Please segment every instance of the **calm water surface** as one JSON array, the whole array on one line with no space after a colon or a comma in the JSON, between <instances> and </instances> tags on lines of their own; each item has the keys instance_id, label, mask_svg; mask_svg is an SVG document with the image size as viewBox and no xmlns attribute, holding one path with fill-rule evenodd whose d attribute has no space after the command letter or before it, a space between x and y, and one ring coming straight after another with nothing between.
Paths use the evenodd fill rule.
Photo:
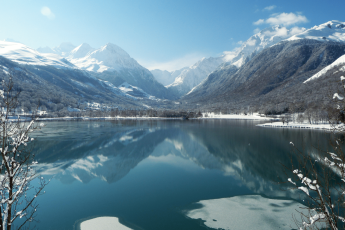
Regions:
<instances>
[{"instance_id":1,"label":"calm water surface","mask_svg":"<svg viewBox=\"0 0 345 230\"><path fill-rule=\"evenodd\" d=\"M276 129L256 127L257 121L219 120L172 121L163 121L49 122L40 132L35 134L36 158L40 164L39 171L47 178L53 178L45 190L46 194L38 198L39 207L36 226L40 229L49 230L76 229L82 220L99 216L115 216L120 218L123 223L136 229L155 230L190 230L205 229L201 221L186 218L184 211L193 208L193 203L202 200L253 194L258 194L269 198L290 199L298 200L299 196L289 191L284 190L284 186L277 183L281 179L285 180L282 164L289 165L291 154L290 140L300 147L314 145L320 145L327 148L326 144L329 134L320 131L285 129Z\"/></svg>"}]
</instances>

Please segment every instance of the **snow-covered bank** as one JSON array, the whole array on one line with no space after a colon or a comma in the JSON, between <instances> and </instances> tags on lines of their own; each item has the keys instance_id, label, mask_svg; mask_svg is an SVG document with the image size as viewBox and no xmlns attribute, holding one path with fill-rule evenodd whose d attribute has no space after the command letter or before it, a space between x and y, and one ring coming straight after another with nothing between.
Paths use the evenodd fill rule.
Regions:
<instances>
[{"instance_id":1,"label":"snow-covered bank","mask_svg":"<svg viewBox=\"0 0 345 230\"><path fill-rule=\"evenodd\" d=\"M179 117L177 118L159 117L58 117L56 118L39 118L36 120L41 121L70 121L75 120L86 121L93 120L97 121L102 120L179 120L183 119Z\"/></svg>"},{"instance_id":2,"label":"snow-covered bank","mask_svg":"<svg viewBox=\"0 0 345 230\"><path fill-rule=\"evenodd\" d=\"M266 117L257 113L253 113L252 115L238 114L224 114L206 113L201 114L203 115L201 119L234 119L251 120L271 120L274 118Z\"/></svg>"},{"instance_id":3,"label":"snow-covered bank","mask_svg":"<svg viewBox=\"0 0 345 230\"><path fill-rule=\"evenodd\" d=\"M198 202L202 207L194 210L188 211L186 215L190 218L195 219L202 219L207 227L215 229L226 229L224 230L233 229L241 230L254 229L263 229L267 230L272 229L289 229L296 228L295 224L292 218L293 214L299 221L301 214L295 210L308 214L308 209L301 209L301 207L306 208L305 206L297 202L289 200L278 200L265 198L258 195L246 195L244 196L239 196L235 197L209 200L205 200ZM326 227L320 225L317 227Z\"/></svg>"},{"instance_id":4,"label":"snow-covered bank","mask_svg":"<svg viewBox=\"0 0 345 230\"><path fill-rule=\"evenodd\" d=\"M316 129L329 130L333 130L334 128L335 127L330 124L318 124L300 123L288 123L288 124L281 122L272 122L274 123L270 123L258 124L257 126L265 127L282 128L292 128L311 129Z\"/></svg>"},{"instance_id":5,"label":"snow-covered bank","mask_svg":"<svg viewBox=\"0 0 345 230\"><path fill-rule=\"evenodd\" d=\"M80 230L93 230L97 229L108 230L132 230L132 229L125 226L120 223L118 218L116 217L100 217L96 218L84 221L80 224Z\"/></svg>"}]
</instances>

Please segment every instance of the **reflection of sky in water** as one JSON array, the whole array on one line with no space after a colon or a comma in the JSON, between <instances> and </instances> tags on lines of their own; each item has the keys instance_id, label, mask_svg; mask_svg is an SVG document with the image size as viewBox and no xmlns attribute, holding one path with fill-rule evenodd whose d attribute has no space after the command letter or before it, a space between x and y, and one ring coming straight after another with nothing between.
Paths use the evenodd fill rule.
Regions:
<instances>
[{"instance_id":1,"label":"reflection of sky in water","mask_svg":"<svg viewBox=\"0 0 345 230\"><path fill-rule=\"evenodd\" d=\"M47 123L47 127L37 134L37 158L40 164L40 170L43 175L54 178L46 189L46 194L39 198L40 205L39 216L41 222L38 226L42 229L73 229L73 224L78 220L95 216L117 216L145 229L202 229L198 221L185 218L181 211L187 206L200 200L237 196L245 194L259 194L271 197L298 198L297 194L281 190L276 176L284 177L280 162L288 164L291 155L288 143L292 141L301 144L302 139L306 142L327 134L305 130L280 130L255 127L251 121L192 121L188 122L178 121L131 121L129 122L57 122Z\"/></svg>"}]
</instances>

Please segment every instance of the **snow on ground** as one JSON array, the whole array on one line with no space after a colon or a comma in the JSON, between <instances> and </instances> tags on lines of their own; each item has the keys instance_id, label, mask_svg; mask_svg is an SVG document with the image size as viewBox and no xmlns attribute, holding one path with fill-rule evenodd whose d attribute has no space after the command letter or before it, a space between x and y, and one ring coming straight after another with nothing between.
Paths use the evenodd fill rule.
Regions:
<instances>
[{"instance_id":1,"label":"snow on ground","mask_svg":"<svg viewBox=\"0 0 345 230\"><path fill-rule=\"evenodd\" d=\"M80 224L80 229L83 230L93 230L97 229L108 230L130 230L132 229L125 226L120 223L118 218L116 217L99 217L97 218L96 218L88 220L85 221Z\"/></svg>"},{"instance_id":2,"label":"snow on ground","mask_svg":"<svg viewBox=\"0 0 345 230\"><path fill-rule=\"evenodd\" d=\"M118 86L118 87L122 92L135 98L147 98L153 100L158 100L153 96L148 94L143 90L141 88L128 84L130 83L125 82Z\"/></svg>"},{"instance_id":3,"label":"snow on ground","mask_svg":"<svg viewBox=\"0 0 345 230\"><path fill-rule=\"evenodd\" d=\"M202 113L203 117L200 119L235 119L252 120L269 120L273 118L262 116L261 115L257 113L253 113L252 115L236 114L224 114L206 113Z\"/></svg>"},{"instance_id":4,"label":"snow on ground","mask_svg":"<svg viewBox=\"0 0 345 230\"><path fill-rule=\"evenodd\" d=\"M180 120L183 118L177 117L178 118L162 117L125 117L117 116L115 117L65 117L47 118L39 118L36 120L41 121L62 121L79 120L83 120L87 121L92 120Z\"/></svg>"},{"instance_id":5,"label":"snow on ground","mask_svg":"<svg viewBox=\"0 0 345 230\"><path fill-rule=\"evenodd\" d=\"M8 75L9 75L9 72L7 67L3 66L3 72Z\"/></svg>"},{"instance_id":6,"label":"snow on ground","mask_svg":"<svg viewBox=\"0 0 345 230\"><path fill-rule=\"evenodd\" d=\"M274 122L272 123L267 123L256 125L258 126L265 127L284 128L293 128L312 129L317 129L332 130L335 128L330 124L322 123L324 124L318 124L300 123L293 123L289 122L288 124L281 122Z\"/></svg>"},{"instance_id":7,"label":"snow on ground","mask_svg":"<svg viewBox=\"0 0 345 230\"><path fill-rule=\"evenodd\" d=\"M345 71L345 65L344 67L345 61L345 55L343 55L340 57L335 61L331 64L327 66L302 83L306 83L310 81L318 78L324 75L330 70L336 67L338 67L338 69L334 71Z\"/></svg>"},{"instance_id":8,"label":"snow on ground","mask_svg":"<svg viewBox=\"0 0 345 230\"><path fill-rule=\"evenodd\" d=\"M299 208L305 206L295 201L287 200L278 200L265 198L258 195L246 195L244 196L239 196L227 198L200 201L197 203L203 206L201 208L188 211L186 215L190 218L195 219L202 219L207 227L215 229L222 229L226 230L231 229L243 230L252 229L263 229L267 230L272 229L288 229L297 228L292 218L292 214L300 221L300 215L296 210L307 214L307 210Z\"/></svg>"}]
</instances>

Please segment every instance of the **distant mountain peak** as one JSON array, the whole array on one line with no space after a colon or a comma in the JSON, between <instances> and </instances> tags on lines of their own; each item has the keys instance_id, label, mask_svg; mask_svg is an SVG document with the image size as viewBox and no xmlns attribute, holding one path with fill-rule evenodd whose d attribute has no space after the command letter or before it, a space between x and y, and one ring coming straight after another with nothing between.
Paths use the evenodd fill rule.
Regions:
<instances>
[{"instance_id":1,"label":"distant mountain peak","mask_svg":"<svg viewBox=\"0 0 345 230\"><path fill-rule=\"evenodd\" d=\"M90 45L86 43L83 43L71 51L68 57L70 59L76 59L85 57L87 55L95 50L95 49L90 46Z\"/></svg>"},{"instance_id":2,"label":"distant mountain peak","mask_svg":"<svg viewBox=\"0 0 345 230\"><path fill-rule=\"evenodd\" d=\"M104 52L108 52L109 54L122 56L123 57L130 58L130 57L128 53L118 46L112 43L108 43L99 49L101 50L99 51Z\"/></svg>"},{"instance_id":3,"label":"distant mountain peak","mask_svg":"<svg viewBox=\"0 0 345 230\"><path fill-rule=\"evenodd\" d=\"M224 59L231 64L236 66L239 68L249 60L256 54L262 50L290 37L294 34L304 31L306 29L302 28L296 29L297 28L288 29L279 25L275 25L264 29L257 33L253 35L246 41L242 43L240 47L232 51L228 51L224 52Z\"/></svg>"},{"instance_id":4,"label":"distant mountain peak","mask_svg":"<svg viewBox=\"0 0 345 230\"><path fill-rule=\"evenodd\" d=\"M332 20L325 23L313 27L291 37L286 40L290 40L289 41L301 39L311 39L321 41L328 41L345 42L345 23L337 20Z\"/></svg>"}]
</instances>

